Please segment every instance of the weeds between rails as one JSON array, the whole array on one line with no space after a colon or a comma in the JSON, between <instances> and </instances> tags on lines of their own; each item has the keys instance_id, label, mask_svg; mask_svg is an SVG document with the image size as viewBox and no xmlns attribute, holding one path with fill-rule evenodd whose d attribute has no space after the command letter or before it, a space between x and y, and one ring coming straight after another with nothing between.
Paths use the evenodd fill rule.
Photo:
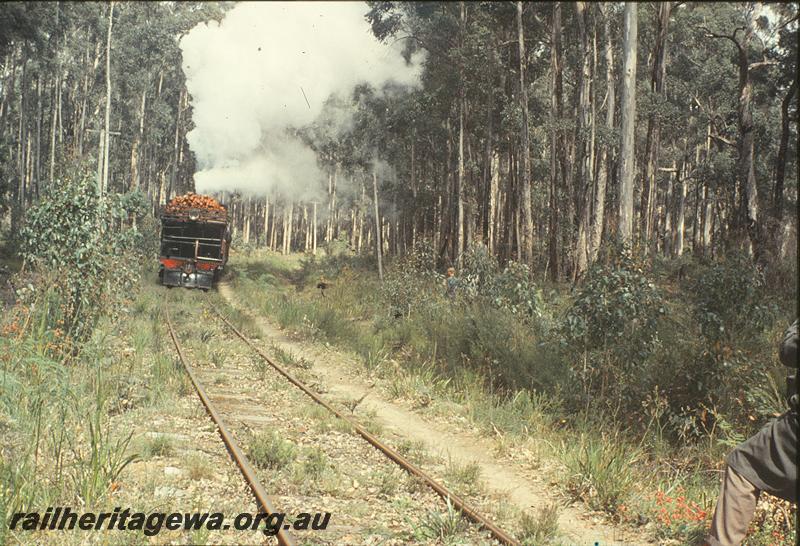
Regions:
<instances>
[{"instance_id":1,"label":"weeds between rails","mask_svg":"<svg viewBox=\"0 0 800 546\"><path fill-rule=\"evenodd\" d=\"M318 404L343 421L349 424L355 432L389 459L411 475L420 479L429 487L446 501L449 511L457 510L465 517L490 532L494 538L503 544L510 546L519 546L521 543L501 529L444 486L435 480L399 453L385 444L359 424L337 410L313 392L310 388L290 374L249 341L234 325L215 309L210 310L270 366L287 380L298 388Z\"/></svg>"},{"instance_id":2,"label":"weeds between rails","mask_svg":"<svg viewBox=\"0 0 800 546\"><path fill-rule=\"evenodd\" d=\"M245 455L233 438L199 382L185 359L170 319L169 310L165 314L167 327L180 361L187 373L198 396L205 407L209 415L216 425L219 433L229 452L233 461L237 465L256 499L260 510L269 515L277 512L270 501L266 491L257 479L255 471ZM278 542L282 546L294 546L296 542L292 535L282 527L277 533Z\"/></svg>"}]
</instances>

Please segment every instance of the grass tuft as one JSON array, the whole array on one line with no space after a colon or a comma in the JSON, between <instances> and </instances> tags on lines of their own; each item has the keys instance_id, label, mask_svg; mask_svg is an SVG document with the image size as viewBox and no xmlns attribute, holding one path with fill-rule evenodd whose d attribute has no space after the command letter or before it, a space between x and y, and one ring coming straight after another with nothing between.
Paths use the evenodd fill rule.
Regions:
<instances>
[{"instance_id":1,"label":"grass tuft","mask_svg":"<svg viewBox=\"0 0 800 546\"><path fill-rule=\"evenodd\" d=\"M568 473L566 477L568 491L577 499L582 499L592 508L616 515L619 506L626 503L638 479L634 470L643 457L641 450L627 444L618 437L598 437L586 434L581 434L577 443L565 444L565 455L564 460Z\"/></svg>"},{"instance_id":2,"label":"grass tuft","mask_svg":"<svg viewBox=\"0 0 800 546\"><path fill-rule=\"evenodd\" d=\"M449 545L455 543L461 534L467 529L467 525L462 516L461 512L454 508L449 498L447 498L447 512L430 511L426 513L419 525L415 527L413 532L414 536L417 541L436 541L442 544Z\"/></svg>"},{"instance_id":3,"label":"grass tuft","mask_svg":"<svg viewBox=\"0 0 800 546\"><path fill-rule=\"evenodd\" d=\"M161 457L166 457L172 455L174 452L174 442L170 437L162 434L159 434L155 436L146 438L144 442L143 453L149 458L158 456Z\"/></svg>"},{"instance_id":4,"label":"grass tuft","mask_svg":"<svg viewBox=\"0 0 800 546\"><path fill-rule=\"evenodd\" d=\"M520 525L521 529L519 538L523 545L530 546L536 546L550 543L558 535L558 517L559 509L557 504L551 503L540 508L535 515L527 513L523 513L520 519Z\"/></svg>"},{"instance_id":5,"label":"grass tuft","mask_svg":"<svg viewBox=\"0 0 800 546\"><path fill-rule=\"evenodd\" d=\"M204 457L197 454L191 454L186 458L185 465L189 476L192 480L211 479L214 474L213 470L208 460Z\"/></svg>"},{"instance_id":6,"label":"grass tuft","mask_svg":"<svg viewBox=\"0 0 800 546\"><path fill-rule=\"evenodd\" d=\"M296 458L296 450L294 445L280 437L276 432L271 431L264 433L260 433L252 437L249 444L247 452L248 457L258 468L267 469L279 470L288 466Z\"/></svg>"},{"instance_id":7,"label":"grass tuft","mask_svg":"<svg viewBox=\"0 0 800 546\"><path fill-rule=\"evenodd\" d=\"M462 464L452 460L449 460L444 472L445 479L456 487L471 493L479 491L481 487L480 479L481 475L481 466L476 462L469 462Z\"/></svg>"}]
</instances>

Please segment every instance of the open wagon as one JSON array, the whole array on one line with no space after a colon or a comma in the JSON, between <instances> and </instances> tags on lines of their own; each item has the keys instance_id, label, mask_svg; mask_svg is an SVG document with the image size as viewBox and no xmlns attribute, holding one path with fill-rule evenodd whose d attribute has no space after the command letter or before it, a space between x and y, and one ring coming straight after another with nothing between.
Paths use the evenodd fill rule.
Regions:
<instances>
[{"instance_id":1,"label":"open wagon","mask_svg":"<svg viewBox=\"0 0 800 546\"><path fill-rule=\"evenodd\" d=\"M190 193L175 198L168 203L161 215L161 240L159 260L160 264L159 276L161 283L169 287L178 286L208 290L219 278L227 262L230 243L229 219L226 208L210 197Z\"/></svg>"}]
</instances>

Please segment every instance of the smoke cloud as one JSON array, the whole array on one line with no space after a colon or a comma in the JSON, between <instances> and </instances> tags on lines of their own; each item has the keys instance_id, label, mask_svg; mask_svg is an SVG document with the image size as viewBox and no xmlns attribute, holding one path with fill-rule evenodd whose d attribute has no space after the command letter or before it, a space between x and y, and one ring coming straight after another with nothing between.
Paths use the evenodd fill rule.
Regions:
<instances>
[{"instance_id":1,"label":"smoke cloud","mask_svg":"<svg viewBox=\"0 0 800 546\"><path fill-rule=\"evenodd\" d=\"M369 8L363 3L341 2L254 2L237 4L219 24L215 22L199 24L182 39L183 66L191 99L195 128L186 135L191 149L195 153L199 170L194 177L198 193L223 190L262 194L275 190L285 197L298 200L312 199L321 193L324 176L317 164L315 153L286 129L307 125L318 117L326 99L333 94L347 96L356 85L365 82L377 87L390 80L407 85L417 85L419 77L419 62L405 63L398 45L381 44L372 35L364 16ZM338 127L346 127L349 122L347 114L333 120Z\"/></svg>"}]
</instances>

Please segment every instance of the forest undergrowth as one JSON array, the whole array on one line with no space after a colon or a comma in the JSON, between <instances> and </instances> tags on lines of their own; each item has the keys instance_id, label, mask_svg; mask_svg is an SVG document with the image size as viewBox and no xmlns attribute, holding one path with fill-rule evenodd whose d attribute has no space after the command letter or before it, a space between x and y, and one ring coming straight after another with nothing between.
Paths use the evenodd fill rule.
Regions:
<instances>
[{"instance_id":1,"label":"forest undergrowth","mask_svg":"<svg viewBox=\"0 0 800 546\"><path fill-rule=\"evenodd\" d=\"M241 299L303 338L327 342L359 354L365 372L380 380L391 395L409 400L422 411L448 413L455 407L477 428L496 439L499 452L525 448L527 466L551 473L547 478L558 483L566 502L576 499L615 522L644 527L656 540L699 545L710 522L727 452L784 409L784 369L776 357L779 337L794 317L796 271L788 263L766 274L754 268L746 257L733 254L714 260L692 257L654 262L617 248L607 251L579 285L536 283L525 266L512 262L503 268L482 246L473 246L465 256L455 300L445 296L444 277L430 266L434 263L430 248L420 244L414 251L391 262L381 284L369 259L336 252L320 257L245 251L234 256L232 280ZM797 507L763 494L746 545L793 544L796 538Z\"/></svg>"},{"instance_id":2,"label":"forest undergrowth","mask_svg":"<svg viewBox=\"0 0 800 546\"><path fill-rule=\"evenodd\" d=\"M24 230L0 234L0 259L11 267L3 293L4 311L0 323L0 518L0 543L13 542L7 521L14 512L51 506L103 507L123 471L137 457L130 434L108 426L110 417L131 409L131 404L158 405L165 385L183 379L169 360L157 359L152 367L144 359L144 350L151 350L150 306L157 298L138 298L142 271L155 240L154 223L143 219L141 200L134 195L100 199L92 178L78 169L48 191L45 199L28 209ZM134 217L139 219L139 229L132 227ZM72 214L79 206L86 214ZM127 327L120 327L123 316Z\"/></svg>"}]
</instances>

